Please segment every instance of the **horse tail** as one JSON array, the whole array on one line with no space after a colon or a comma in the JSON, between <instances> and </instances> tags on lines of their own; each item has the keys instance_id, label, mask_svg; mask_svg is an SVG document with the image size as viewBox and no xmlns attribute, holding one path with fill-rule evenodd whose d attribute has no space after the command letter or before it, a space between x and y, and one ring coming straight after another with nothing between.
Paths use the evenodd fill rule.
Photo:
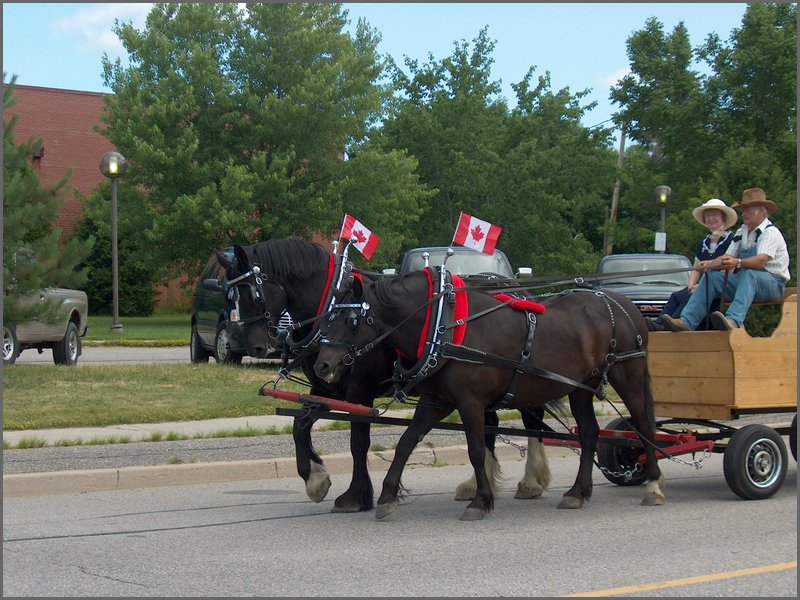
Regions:
<instances>
[{"instance_id":1,"label":"horse tail","mask_svg":"<svg viewBox=\"0 0 800 600\"><path fill-rule=\"evenodd\" d=\"M654 434L656 427L656 422L654 408L654 397L652 391L651 379L649 371L649 364L647 360L645 360L644 377L644 388L645 410L646 417L651 426Z\"/></svg>"}]
</instances>

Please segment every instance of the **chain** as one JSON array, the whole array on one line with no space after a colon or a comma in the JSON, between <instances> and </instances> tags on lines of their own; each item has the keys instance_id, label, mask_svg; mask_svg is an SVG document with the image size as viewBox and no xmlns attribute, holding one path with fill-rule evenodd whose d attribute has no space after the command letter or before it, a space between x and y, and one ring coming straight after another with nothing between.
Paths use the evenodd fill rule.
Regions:
<instances>
[{"instance_id":1,"label":"chain","mask_svg":"<svg viewBox=\"0 0 800 600\"><path fill-rule=\"evenodd\" d=\"M509 438L503 435L497 435L497 439L498 439L502 442L515 448L519 451L521 457L524 458L527 452L527 448L524 446L511 441Z\"/></svg>"}]
</instances>

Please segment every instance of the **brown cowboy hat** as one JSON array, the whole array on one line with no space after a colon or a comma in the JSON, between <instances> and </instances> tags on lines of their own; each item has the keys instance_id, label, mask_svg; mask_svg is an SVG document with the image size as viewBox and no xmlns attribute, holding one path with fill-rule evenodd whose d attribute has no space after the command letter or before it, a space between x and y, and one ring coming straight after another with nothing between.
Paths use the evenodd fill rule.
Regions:
<instances>
[{"instance_id":1,"label":"brown cowboy hat","mask_svg":"<svg viewBox=\"0 0 800 600\"><path fill-rule=\"evenodd\" d=\"M744 190L741 201L731 205L731 207L742 210L750 206L765 206L770 213L777 213L778 208L776 203L766 198L766 195L763 189L759 188L751 188Z\"/></svg>"}]
</instances>

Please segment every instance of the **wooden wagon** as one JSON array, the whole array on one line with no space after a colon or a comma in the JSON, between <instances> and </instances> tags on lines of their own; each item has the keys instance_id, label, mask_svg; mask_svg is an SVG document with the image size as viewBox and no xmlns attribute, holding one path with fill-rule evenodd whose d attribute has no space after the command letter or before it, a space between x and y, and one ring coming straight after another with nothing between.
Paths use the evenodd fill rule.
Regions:
<instances>
[{"instance_id":1,"label":"wooden wagon","mask_svg":"<svg viewBox=\"0 0 800 600\"><path fill-rule=\"evenodd\" d=\"M689 432L695 440L713 440L712 451L724 454L724 473L729 486L739 496L746 499L766 498L775 493L785 477L788 461L786 447L780 435L788 435L792 454L796 461L797 427L797 288L787 288L782 301L770 303L782 305L781 321L769 337L751 337L743 327L729 331L653 332L649 335L648 358L658 430ZM609 480L622 485L639 483L639 476L623 480L617 474L641 459L636 451L604 444L597 452L601 468ZM746 414L778 414L795 413L791 424L749 424L740 428L718 421L734 421ZM627 421L616 419L607 425L608 430L627 430Z\"/></svg>"}]
</instances>

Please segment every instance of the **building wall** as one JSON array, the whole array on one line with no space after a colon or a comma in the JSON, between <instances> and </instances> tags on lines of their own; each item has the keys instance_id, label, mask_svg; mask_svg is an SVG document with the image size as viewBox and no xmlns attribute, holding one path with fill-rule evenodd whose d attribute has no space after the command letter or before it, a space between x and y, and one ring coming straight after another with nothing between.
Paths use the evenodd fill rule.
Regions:
<instances>
[{"instance_id":1,"label":"building wall","mask_svg":"<svg viewBox=\"0 0 800 600\"><path fill-rule=\"evenodd\" d=\"M83 215L83 199L107 180L99 169L100 159L105 152L116 150L112 143L94 129L102 125L100 116L104 107L103 98L106 94L91 92L22 85L15 85L16 104L3 117L8 120L15 113L19 116L14 131L17 144L32 138L44 140L43 155L33 161L43 185L56 184L72 167L72 175L69 181L78 193L66 195L57 215L55 226L61 229L64 237L74 230L76 223ZM166 286L155 287L157 307L164 309L188 306L186 297L177 280Z\"/></svg>"}]
</instances>

